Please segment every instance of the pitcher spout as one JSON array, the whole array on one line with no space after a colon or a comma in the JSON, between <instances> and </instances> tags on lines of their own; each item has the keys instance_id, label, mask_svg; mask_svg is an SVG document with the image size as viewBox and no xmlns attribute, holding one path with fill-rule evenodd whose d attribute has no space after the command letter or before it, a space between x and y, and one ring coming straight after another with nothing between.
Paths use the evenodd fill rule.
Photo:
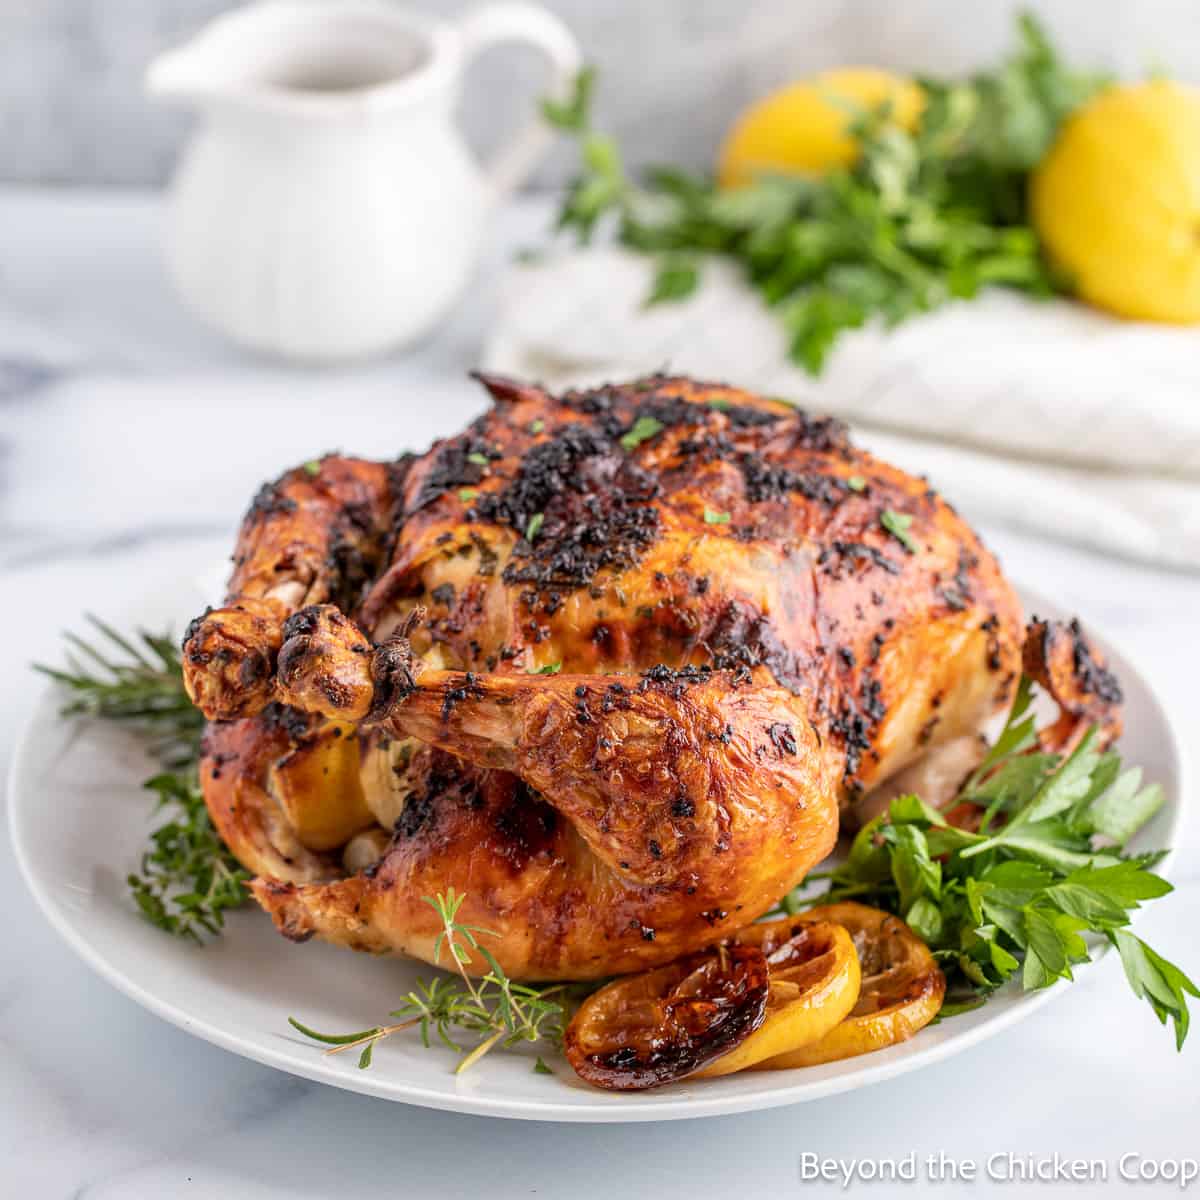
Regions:
<instances>
[{"instance_id":1,"label":"pitcher spout","mask_svg":"<svg viewBox=\"0 0 1200 1200\"><path fill-rule=\"evenodd\" d=\"M220 81L202 55L190 46L163 53L148 65L145 76L145 89L150 96L172 102L197 104L214 99L228 91L228 84Z\"/></svg>"},{"instance_id":2,"label":"pitcher spout","mask_svg":"<svg viewBox=\"0 0 1200 1200\"><path fill-rule=\"evenodd\" d=\"M148 65L144 79L148 95L170 102L198 104L239 96L247 99L254 89L254 69L261 52L256 44L268 31L262 26L274 5L258 3L218 17L188 41L162 53Z\"/></svg>"},{"instance_id":3,"label":"pitcher spout","mask_svg":"<svg viewBox=\"0 0 1200 1200\"><path fill-rule=\"evenodd\" d=\"M164 53L150 64L144 81L151 96L181 102L231 102L287 114L336 115L395 107L421 94L451 92L460 50L452 31L384 0L334 0L320 4L305 0L261 0L220 16L188 43Z\"/></svg>"}]
</instances>

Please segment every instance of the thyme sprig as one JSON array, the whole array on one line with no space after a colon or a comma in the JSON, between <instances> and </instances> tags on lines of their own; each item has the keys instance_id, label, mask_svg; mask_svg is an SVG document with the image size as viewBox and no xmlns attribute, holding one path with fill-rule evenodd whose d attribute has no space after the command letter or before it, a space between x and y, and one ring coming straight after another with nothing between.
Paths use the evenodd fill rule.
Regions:
<instances>
[{"instance_id":1,"label":"thyme sprig","mask_svg":"<svg viewBox=\"0 0 1200 1200\"><path fill-rule=\"evenodd\" d=\"M243 883L250 877L220 840L205 806L197 776L204 717L191 703L184 687L180 652L171 636L139 630L128 638L95 616L86 617L100 636L92 641L67 632L66 670L37 664L33 667L66 689L69 697L59 711L65 716L88 716L125 724L147 738L147 748L163 769L142 785L157 796L156 810L171 817L153 830L138 871L126 876L133 898L145 920L166 932L198 942L222 931L225 911L241 906L249 898Z\"/></svg>"},{"instance_id":2,"label":"thyme sprig","mask_svg":"<svg viewBox=\"0 0 1200 1200\"><path fill-rule=\"evenodd\" d=\"M126 880L140 912L150 923L168 933L200 943L204 934L215 936L223 930L225 911L243 906L249 896L244 884L251 877L221 840L210 819L200 787L196 766L183 769L161 773L147 780L143 786L158 795L157 811L168 811L172 816L150 834L150 847L143 853L139 873L130 873Z\"/></svg>"},{"instance_id":3,"label":"thyme sprig","mask_svg":"<svg viewBox=\"0 0 1200 1200\"><path fill-rule=\"evenodd\" d=\"M443 925L434 945L434 960L439 963L444 948L455 974L419 980L397 1009L389 1013L393 1022L348 1034L323 1034L289 1016L289 1024L308 1038L328 1045L324 1053L330 1056L348 1050L359 1050L358 1068L370 1067L375 1045L396 1033L417 1027L424 1047L432 1046L432 1035L460 1056L454 1073L463 1073L496 1047L509 1048L520 1043L546 1042L558 1047L574 1004L595 985L568 983L533 985L511 981L491 952L478 941L481 936L498 936L491 931L457 920L465 895L452 888L422 900L436 911ZM476 953L490 968L482 977L474 978L466 971ZM476 1037L472 1046L463 1046L450 1035L457 1028Z\"/></svg>"}]
</instances>

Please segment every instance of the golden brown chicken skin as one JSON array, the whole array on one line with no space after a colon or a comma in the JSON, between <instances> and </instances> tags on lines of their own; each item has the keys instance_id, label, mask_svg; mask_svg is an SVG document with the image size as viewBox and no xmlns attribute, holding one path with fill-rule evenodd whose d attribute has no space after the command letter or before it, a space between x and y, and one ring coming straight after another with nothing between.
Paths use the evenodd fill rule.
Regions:
<instances>
[{"instance_id":1,"label":"golden brown chicken skin","mask_svg":"<svg viewBox=\"0 0 1200 1200\"><path fill-rule=\"evenodd\" d=\"M184 647L189 690L211 719L203 774L206 798L222 836L258 879L253 892L287 935L430 958L438 917L421 898L452 887L468 896L461 917L498 933L490 948L514 978L588 978L650 966L707 944L760 915L833 847L840 805L878 786L942 743L974 733L1010 697L1021 668L1021 613L1014 593L972 531L926 483L851 447L840 424L726 387L659 377L554 397L540 389L485 377L494 404L462 434L392 465L325 458L262 490L242 527L227 605L194 621Z\"/></svg>"}]
</instances>

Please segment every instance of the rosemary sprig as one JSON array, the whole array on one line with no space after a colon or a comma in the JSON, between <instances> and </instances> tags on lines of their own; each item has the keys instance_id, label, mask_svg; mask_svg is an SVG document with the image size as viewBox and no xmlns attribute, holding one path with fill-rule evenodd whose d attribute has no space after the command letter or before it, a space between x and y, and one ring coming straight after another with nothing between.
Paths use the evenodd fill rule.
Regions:
<instances>
[{"instance_id":1,"label":"rosemary sprig","mask_svg":"<svg viewBox=\"0 0 1200 1200\"><path fill-rule=\"evenodd\" d=\"M100 636L95 642L67 632L67 670L35 664L34 668L67 689L69 698L60 710L63 716L90 716L126 724L148 738L148 749L163 768L143 785L157 796L156 810L172 816L152 832L138 872L129 874L127 881L139 910L149 922L169 933L198 942L222 931L225 910L242 905L248 898L243 882L250 877L221 841L209 818L197 777L204 718L192 705L184 688L180 653L171 637L141 630L127 638L91 614L87 618Z\"/></svg>"},{"instance_id":2,"label":"rosemary sprig","mask_svg":"<svg viewBox=\"0 0 1200 1200\"><path fill-rule=\"evenodd\" d=\"M101 636L98 645L70 632L65 633L67 670L35 664L33 668L67 688L71 698L60 710L63 716L84 715L127 723L148 736L151 752L167 770L181 770L197 763L204 718L192 704L183 685L181 654L171 636L138 630L132 639L125 637L97 617L88 613L86 618Z\"/></svg>"},{"instance_id":3,"label":"rosemary sprig","mask_svg":"<svg viewBox=\"0 0 1200 1200\"><path fill-rule=\"evenodd\" d=\"M432 1046L431 1034L460 1056L454 1072L463 1073L497 1046L508 1048L522 1042L546 1042L559 1047L572 1007L597 985L573 983L530 985L511 981L493 955L478 941L480 935L497 936L490 931L458 921L457 916L465 897L451 886L445 894L421 898L437 912L443 927L433 947L435 963L445 948L456 974L419 981L392 1013L393 1022L350 1034L323 1034L289 1016L289 1024L303 1035L328 1046L324 1053L330 1055L353 1049L359 1050L359 1069L370 1067L375 1045L398 1032L417 1027L424 1047ZM466 970L474 950L490 968L481 978L472 978ZM476 1036L475 1044L465 1048L450 1035L455 1028ZM540 1057L533 1070L546 1073Z\"/></svg>"}]
</instances>

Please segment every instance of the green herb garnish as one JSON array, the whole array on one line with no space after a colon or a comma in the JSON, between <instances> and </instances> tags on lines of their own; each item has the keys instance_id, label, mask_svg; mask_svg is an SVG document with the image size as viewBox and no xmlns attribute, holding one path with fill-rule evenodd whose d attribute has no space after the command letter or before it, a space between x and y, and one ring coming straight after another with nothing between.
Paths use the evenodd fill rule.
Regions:
<instances>
[{"instance_id":1,"label":"green herb garnish","mask_svg":"<svg viewBox=\"0 0 1200 1200\"><path fill-rule=\"evenodd\" d=\"M855 837L846 861L832 872L829 890L818 898L792 893L780 907L791 913L811 904L850 898L900 915L931 948L951 983L943 1015L967 1011L1017 974L1025 990L1037 990L1071 977L1073 967L1090 959L1089 937L1104 939L1117 948L1134 995L1147 1000L1161 1022L1173 1021L1177 1045L1182 1046L1188 1027L1187 995L1200 996L1194 982L1128 930L1130 915L1144 902L1170 893L1171 885L1151 870L1162 854L1125 854L1123 845L1163 802L1160 789L1143 787L1138 769L1123 771L1117 752L1095 750L1093 730L1065 757L1037 750L1031 705L1033 686L1024 679L1005 727L986 758L948 807L969 802L985 810L978 833L955 827L915 795L895 798L888 813L867 824Z\"/></svg>"},{"instance_id":2,"label":"green herb garnish","mask_svg":"<svg viewBox=\"0 0 1200 1200\"><path fill-rule=\"evenodd\" d=\"M866 480L863 476L855 475L847 478L845 482L848 489L854 492L859 493L865 491L867 484Z\"/></svg>"},{"instance_id":3,"label":"green herb garnish","mask_svg":"<svg viewBox=\"0 0 1200 1200\"><path fill-rule=\"evenodd\" d=\"M326 1055L358 1048L360 1070L369 1067L375 1044L407 1028L418 1028L424 1046L431 1046L431 1033L461 1057L454 1071L462 1073L497 1046L507 1048L522 1042L560 1044L574 1002L596 986L560 983L537 987L510 981L492 954L478 941L481 936L495 936L490 931L458 922L457 915L465 898L451 887L445 894L421 898L436 911L443 924L434 947L435 963L445 948L456 974L420 981L391 1015L394 1022L353 1033L333 1035L317 1032L289 1016L291 1026L309 1038L327 1045ZM478 954L490 969L480 979L472 978L464 968L473 961L472 954ZM478 1039L472 1047L463 1047L450 1036L453 1029L462 1029ZM539 1058L533 1070L552 1073Z\"/></svg>"},{"instance_id":4,"label":"green herb garnish","mask_svg":"<svg viewBox=\"0 0 1200 1200\"><path fill-rule=\"evenodd\" d=\"M540 434L545 429L545 421L541 418L536 418L530 423L529 430L531 434L536 435Z\"/></svg>"},{"instance_id":5,"label":"green herb garnish","mask_svg":"<svg viewBox=\"0 0 1200 1200\"><path fill-rule=\"evenodd\" d=\"M303 469L309 477L314 477L318 475L321 468L320 460L310 460L303 464Z\"/></svg>"},{"instance_id":6,"label":"green herb garnish","mask_svg":"<svg viewBox=\"0 0 1200 1200\"><path fill-rule=\"evenodd\" d=\"M489 466L489 460L486 455L479 452L471 452L466 457L468 462L478 466L485 467Z\"/></svg>"},{"instance_id":7,"label":"green herb garnish","mask_svg":"<svg viewBox=\"0 0 1200 1200\"><path fill-rule=\"evenodd\" d=\"M470 502L478 496L478 490L471 488L464 488L459 490L458 495L461 502Z\"/></svg>"},{"instance_id":8,"label":"green herb garnish","mask_svg":"<svg viewBox=\"0 0 1200 1200\"><path fill-rule=\"evenodd\" d=\"M532 543L536 538L544 522L544 513L538 512L531 517L527 525L525 532L525 537L528 542Z\"/></svg>"},{"instance_id":9,"label":"green herb garnish","mask_svg":"<svg viewBox=\"0 0 1200 1200\"><path fill-rule=\"evenodd\" d=\"M651 290L644 303L648 307L664 302L686 298L696 290L700 281L700 268L698 262L692 259L677 257L667 257L660 262L656 270Z\"/></svg>"},{"instance_id":10,"label":"green herb garnish","mask_svg":"<svg viewBox=\"0 0 1200 1200\"><path fill-rule=\"evenodd\" d=\"M660 421L652 417L646 416L639 416L631 428L620 439L621 446L627 451L631 451L643 442L657 435L664 427Z\"/></svg>"},{"instance_id":11,"label":"green herb garnish","mask_svg":"<svg viewBox=\"0 0 1200 1200\"><path fill-rule=\"evenodd\" d=\"M915 133L900 128L887 109L847 112L847 125L862 147L857 163L818 178L772 176L742 188L719 190L710 179L670 169L652 170L641 185L627 177L616 142L593 129L589 112L596 74L590 68L581 73L568 101L542 105L547 120L579 141L581 167L559 213L558 224L586 242L609 216L623 245L659 258L648 302L682 299L698 287L702 257L714 253L734 259L786 329L793 361L818 374L841 333L877 318L889 326L997 284L1041 296L1070 288L1047 268L1029 218L1026 196L1029 173L1045 152L1063 119L1107 82L1101 74L1075 72L1062 63L1037 22L1026 13L1019 20L1017 52L997 67L964 80L921 79L927 102Z\"/></svg>"},{"instance_id":12,"label":"green herb garnish","mask_svg":"<svg viewBox=\"0 0 1200 1200\"><path fill-rule=\"evenodd\" d=\"M148 738L148 748L164 769L143 784L158 797L157 811L169 812L172 817L153 831L138 872L126 878L141 915L161 930L196 941L222 930L225 910L240 906L249 898L243 883L250 877L220 840L205 807L197 776L204 717L191 703L184 688L180 653L173 638L141 631L128 639L95 617L88 618L102 637L97 645L69 633L66 671L35 664L35 668L67 689L70 697L60 710L64 716L86 715L127 724Z\"/></svg>"},{"instance_id":13,"label":"green herb garnish","mask_svg":"<svg viewBox=\"0 0 1200 1200\"><path fill-rule=\"evenodd\" d=\"M704 520L707 525L721 525L728 524L732 518L728 512L718 512L706 507L704 511Z\"/></svg>"},{"instance_id":14,"label":"green herb garnish","mask_svg":"<svg viewBox=\"0 0 1200 1200\"><path fill-rule=\"evenodd\" d=\"M527 673L534 675L554 675L561 672L563 664L561 660L556 662L550 663L533 670Z\"/></svg>"},{"instance_id":15,"label":"green herb garnish","mask_svg":"<svg viewBox=\"0 0 1200 1200\"><path fill-rule=\"evenodd\" d=\"M567 132L581 132L587 129L590 102L595 80L595 68L585 66L575 77L571 95L562 102L547 98L542 100L540 105L543 118L553 126Z\"/></svg>"},{"instance_id":16,"label":"green herb garnish","mask_svg":"<svg viewBox=\"0 0 1200 1200\"><path fill-rule=\"evenodd\" d=\"M880 515L880 523L884 529L901 543L908 552L914 554L919 551L919 547L908 531L914 519L911 515L888 509Z\"/></svg>"},{"instance_id":17,"label":"green herb garnish","mask_svg":"<svg viewBox=\"0 0 1200 1200\"><path fill-rule=\"evenodd\" d=\"M65 633L67 670L34 664L34 669L68 689L69 698L60 711L63 716L91 716L124 723L148 737L152 754L168 769L185 769L197 763L204 718L188 698L183 683L180 652L173 638L140 630L128 639L90 613L86 618L101 636L97 642L89 642L72 633Z\"/></svg>"},{"instance_id":18,"label":"green herb garnish","mask_svg":"<svg viewBox=\"0 0 1200 1200\"><path fill-rule=\"evenodd\" d=\"M127 883L144 918L166 932L200 942L202 933L217 935L223 928L225 911L240 907L249 898L244 884L251 877L222 842L209 817L195 769L185 772L168 772L152 777L143 785L158 795L158 809L172 812L172 818L151 833L151 847L142 855L141 872L127 875Z\"/></svg>"}]
</instances>

